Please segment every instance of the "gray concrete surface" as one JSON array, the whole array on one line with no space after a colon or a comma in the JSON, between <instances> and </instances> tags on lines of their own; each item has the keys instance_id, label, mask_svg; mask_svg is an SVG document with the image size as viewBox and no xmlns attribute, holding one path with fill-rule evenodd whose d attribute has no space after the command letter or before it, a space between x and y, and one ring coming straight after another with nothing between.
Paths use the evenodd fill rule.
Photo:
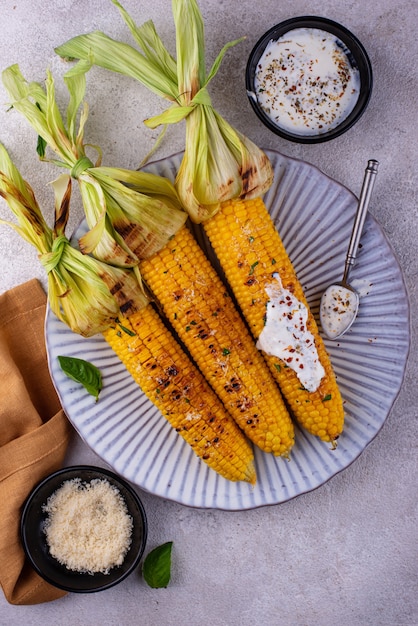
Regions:
<instances>
[{"instance_id":1,"label":"gray concrete surface","mask_svg":"<svg viewBox=\"0 0 418 626\"><path fill-rule=\"evenodd\" d=\"M51 604L28 607L10 607L0 593L0 625L114 626L132 624L152 626L206 623L214 626L412 626L418 624L417 579L417 487L416 483L417 353L417 275L418 206L417 202L418 10L415 0L367 2L334 0L295 0L281 3L270 0L200 0L207 31L207 52L210 62L225 42L245 34L248 38L228 54L212 88L213 101L222 114L258 144L310 162L357 194L365 162L373 156L381 163L371 209L389 239L403 269L412 309L412 346L403 386L383 429L355 463L320 488L281 505L243 512L194 510L141 493L149 518L149 549L171 539L174 543L172 582L167 589L151 590L136 573L116 588L100 594L68 596ZM365 45L373 64L375 83L371 104L359 124L339 139L320 145L308 146L289 143L273 135L256 119L245 97L244 70L249 51L262 33L285 18L306 14L327 16L349 27ZM0 0L0 69L17 62L26 76L42 82L47 67L58 77L65 67L52 48L74 35L97 28L129 42L129 34L111 0ZM137 167L156 134L145 129L141 121L163 105L132 81L95 69L88 77L89 141L102 146L105 164ZM47 207L52 195L46 184L57 175L53 166L40 166L33 155L33 133L14 112L7 112L7 96L0 86L0 138L33 186L41 204ZM0 229L0 293L35 276L46 282L34 251L3 225ZM175 50L169 0L125 0L124 5L139 22L152 18ZM66 461L102 463L75 434ZM166 156L182 149L183 128L172 128L156 156ZM82 218L80 203L74 200L70 229ZM57 95L64 100L64 89L60 84Z\"/></svg>"}]
</instances>

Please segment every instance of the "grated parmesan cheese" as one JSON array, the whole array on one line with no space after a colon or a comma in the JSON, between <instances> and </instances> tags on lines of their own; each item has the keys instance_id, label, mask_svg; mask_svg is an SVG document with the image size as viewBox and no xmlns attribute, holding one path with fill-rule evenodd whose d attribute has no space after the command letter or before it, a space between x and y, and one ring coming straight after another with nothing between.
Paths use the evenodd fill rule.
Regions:
<instances>
[{"instance_id":1,"label":"grated parmesan cheese","mask_svg":"<svg viewBox=\"0 0 418 626\"><path fill-rule=\"evenodd\" d=\"M44 528L47 542L51 555L70 570L93 574L99 572L108 574L111 568L122 564L131 543L133 521L128 512L126 504L117 488L104 479L94 479L88 483L82 483L81 479L76 478L65 482L48 499L42 510L48 513Z\"/></svg>"}]
</instances>

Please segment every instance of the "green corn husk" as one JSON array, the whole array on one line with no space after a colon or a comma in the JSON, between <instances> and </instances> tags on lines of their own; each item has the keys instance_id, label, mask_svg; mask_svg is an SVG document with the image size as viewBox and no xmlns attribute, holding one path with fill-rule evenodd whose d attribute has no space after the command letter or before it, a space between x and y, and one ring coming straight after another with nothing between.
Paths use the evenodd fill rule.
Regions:
<instances>
[{"instance_id":1,"label":"green corn husk","mask_svg":"<svg viewBox=\"0 0 418 626\"><path fill-rule=\"evenodd\" d=\"M63 168L70 170L70 175L78 181L89 231L79 241L80 249L86 254L90 253L100 260L121 267L135 267L141 259L147 258L161 249L185 222L188 217L181 205L175 188L168 179L151 174L119 168L101 167L101 149L92 145L98 155L95 165L87 155L84 140L84 130L88 114L87 104L83 102L86 82L85 73L90 67L90 61L85 61L67 73L64 78L70 95L66 123L62 119L55 97L55 87L52 75L48 71L44 90L40 84L26 81L17 65L9 66L2 74L3 82L11 100L11 106L26 118L39 135L38 152L41 159L50 161ZM47 158L46 153L47 148L59 158ZM80 118L77 127L78 114Z\"/></svg>"},{"instance_id":2,"label":"green corn husk","mask_svg":"<svg viewBox=\"0 0 418 626\"><path fill-rule=\"evenodd\" d=\"M82 253L71 245L65 234L65 228L68 220L71 188L71 177L65 173L52 183L55 199L55 222L52 230L46 222L29 183L25 181L11 160L4 146L0 143L0 195L6 202L17 219L17 223L0 218L0 223L10 226L23 238L38 250L39 258L47 273L48 281L48 298L51 309L58 318L69 326L71 330L86 337L101 333L114 323L122 315L128 315L140 310L150 302L138 282L136 270L113 267Z\"/></svg>"},{"instance_id":3,"label":"green corn husk","mask_svg":"<svg viewBox=\"0 0 418 626\"><path fill-rule=\"evenodd\" d=\"M229 42L222 49L208 73L205 68L205 49L203 20L196 0L171 0L176 32L176 60L168 53L151 20L138 27L117 0L112 0L119 10L140 50L124 43L118 42L98 31L76 37L56 48L57 54L68 59L79 59L81 64L88 61L107 69L136 79L152 91L173 103L164 113L144 121L150 127L165 126L186 119L185 154L176 177L175 185L184 206L193 221L201 222L215 214L223 201L235 198L249 198L261 195L270 187L273 179L272 165L265 153L246 137L235 129L213 108L208 90L208 84L216 74L227 50L242 39Z\"/></svg>"}]
</instances>

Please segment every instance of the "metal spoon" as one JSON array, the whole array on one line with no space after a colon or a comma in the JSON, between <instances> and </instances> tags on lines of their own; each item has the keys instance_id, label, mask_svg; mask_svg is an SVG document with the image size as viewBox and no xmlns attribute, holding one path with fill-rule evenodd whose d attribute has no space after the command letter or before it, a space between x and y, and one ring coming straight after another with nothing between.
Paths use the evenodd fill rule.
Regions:
<instances>
[{"instance_id":1,"label":"metal spoon","mask_svg":"<svg viewBox=\"0 0 418 626\"><path fill-rule=\"evenodd\" d=\"M365 173L346 258L344 273L341 282L330 285L322 295L320 306L320 319L323 331L329 339L337 339L349 330L356 318L359 306L359 295L356 291L348 282L349 273L355 262L359 244L379 164L377 160L371 159L368 163Z\"/></svg>"}]
</instances>

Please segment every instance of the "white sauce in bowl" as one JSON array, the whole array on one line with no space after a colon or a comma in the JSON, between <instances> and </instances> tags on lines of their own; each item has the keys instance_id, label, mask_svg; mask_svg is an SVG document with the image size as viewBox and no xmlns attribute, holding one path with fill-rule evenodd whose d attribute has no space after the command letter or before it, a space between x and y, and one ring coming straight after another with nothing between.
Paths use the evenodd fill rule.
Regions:
<instances>
[{"instance_id":1,"label":"white sauce in bowl","mask_svg":"<svg viewBox=\"0 0 418 626\"><path fill-rule=\"evenodd\" d=\"M320 29L310 28L297 28L288 32L277 40L270 40L257 65L254 82L255 93L258 103L272 122L285 131L306 136L321 134L335 128L351 113L358 99L360 91L360 75L358 69L353 69L348 58L346 46L332 34Z\"/></svg>"}]
</instances>

